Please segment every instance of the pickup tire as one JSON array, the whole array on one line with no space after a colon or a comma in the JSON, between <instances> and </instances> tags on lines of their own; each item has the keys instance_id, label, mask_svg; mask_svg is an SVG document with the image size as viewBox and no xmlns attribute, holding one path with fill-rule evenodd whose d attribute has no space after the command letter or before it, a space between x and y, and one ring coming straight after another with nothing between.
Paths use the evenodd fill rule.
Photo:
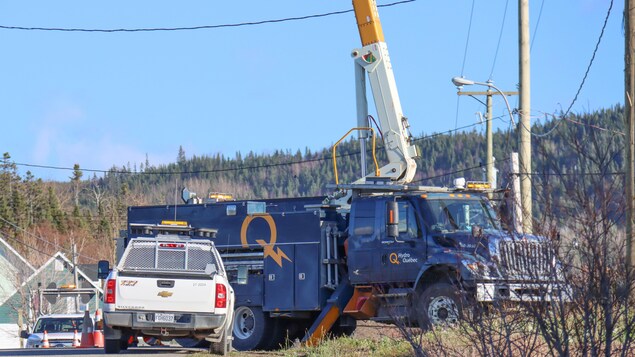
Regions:
<instances>
[{"instance_id":1,"label":"pickup tire","mask_svg":"<svg viewBox=\"0 0 635 357\"><path fill-rule=\"evenodd\" d=\"M465 305L465 299L461 291L453 284L443 282L434 284L417 293L416 300L413 305L415 306L417 320L420 328L425 329L429 329L434 326L443 326L458 323L463 316L463 312Z\"/></svg>"},{"instance_id":2,"label":"pickup tire","mask_svg":"<svg viewBox=\"0 0 635 357\"><path fill-rule=\"evenodd\" d=\"M233 346L236 350L241 351L253 350L267 348L272 338L274 332L275 322L263 312L261 307L239 306L235 310L234 315L233 334L234 338L233 342Z\"/></svg>"},{"instance_id":3,"label":"pickup tire","mask_svg":"<svg viewBox=\"0 0 635 357\"><path fill-rule=\"evenodd\" d=\"M120 353L121 349L121 340L119 339L105 339L104 342L104 350L106 354L116 354Z\"/></svg>"},{"instance_id":4,"label":"pickup tire","mask_svg":"<svg viewBox=\"0 0 635 357\"><path fill-rule=\"evenodd\" d=\"M213 354L225 356L230 352L231 348L231 339L228 339L227 335L227 331L223 331L219 342L212 342L210 345L209 352Z\"/></svg>"}]
</instances>

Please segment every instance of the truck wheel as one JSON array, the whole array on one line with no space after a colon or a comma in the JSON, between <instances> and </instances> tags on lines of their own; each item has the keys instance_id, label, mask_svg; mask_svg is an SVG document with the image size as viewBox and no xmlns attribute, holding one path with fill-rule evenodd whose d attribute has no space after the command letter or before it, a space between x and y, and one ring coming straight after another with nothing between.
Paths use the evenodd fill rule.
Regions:
<instances>
[{"instance_id":1,"label":"truck wheel","mask_svg":"<svg viewBox=\"0 0 635 357\"><path fill-rule=\"evenodd\" d=\"M267 343L259 348L267 350L273 350L283 348L286 344L288 336L288 325L287 321L279 318L270 318L270 328L272 332L271 337Z\"/></svg>"},{"instance_id":2,"label":"truck wheel","mask_svg":"<svg viewBox=\"0 0 635 357\"><path fill-rule=\"evenodd\" d=\"M274 321L265 314L260 307L238 306L234 313L233 337L234 336L233 346L236 350L241 351L253 350L257 349L266 348L271 340L274 328Z\"/></svg>"},{"instance_id":3,"label":"truck wheel","mask_svg":"<svg viewBox=\"0 0 635 357\"><path fill-rule=\"evenodd\" d=\"M342 322L340 317L334 324L331 329L331 335L336 338L339 337L346 337L351 336L354 332L357 326L356 320L350 320L347 326L342 326L341 324Z\"/></svg>"},{"instance_id":4,"label":"truck wheel","mask_svg":"<svg viewBox=\"0 0 635 357\"><path fill-rule=\"evenodd\" d=\"M120 339L105 339L104 342L104 350L106 354L118 354L121 350L121 343Z\"/></svg>"},{"instance_id":5,"label":"truck wheel","mask_svg":"<svg viewBox=\"0 0 635 357\"><path fill-rule=\"evenodd\" d=\"M457 323L462 317L465 300L460 290L454 285L447 283L436 283L417 294L417 301L413 304L416 308L416 315L420 328L424 329L428 329L434 326L443 326Z\"/></svg>"}]
</instances>

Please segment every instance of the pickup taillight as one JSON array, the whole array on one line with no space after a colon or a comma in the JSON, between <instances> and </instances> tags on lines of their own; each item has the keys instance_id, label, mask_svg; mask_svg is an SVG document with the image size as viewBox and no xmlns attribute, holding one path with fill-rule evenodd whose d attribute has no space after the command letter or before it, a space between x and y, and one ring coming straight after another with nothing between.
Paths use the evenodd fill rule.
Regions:
<instances>
[{"instance_id":1,"label":"pickup taillight","mask_svg":"<svg viewBox=\"0 0 635 357\"><path fill-rule=\"evenodd\" d=\"M227 304L227 290L225 285L217 282L216 287L216 293L215 308L226 308Z\"/></svg>"},{"instance_id":2,"label":"pickup taillight","mask_svg":"<svg viewBox=\"0 0 635 357\"><path fill-rule=\"evenodd\" d=\"M116 301L116 280L112 279L108 280L107 279L106 287L106 291L105 298L104 302L107 304L114 304Z\"/></svg>"}]
</instances>

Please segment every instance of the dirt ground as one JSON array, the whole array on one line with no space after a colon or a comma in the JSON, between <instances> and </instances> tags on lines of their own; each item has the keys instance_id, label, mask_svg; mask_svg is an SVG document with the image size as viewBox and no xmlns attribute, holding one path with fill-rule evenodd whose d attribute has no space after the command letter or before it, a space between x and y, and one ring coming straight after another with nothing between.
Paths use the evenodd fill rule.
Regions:
<instances>
[{"instance_id":1,"label":"dirt ground","mask_svg":"<svg viewBox=\"0 0 635 357\"><path fill-rule=\"evenodd\" d=\"M377 340L383 337L387 337L393 339L402 339L401 333L399 331L394 325L383 324L375 322L369 321L359 321L356 329L353 336L358 338L369 339Z\"/></svg>"}]
</instances>

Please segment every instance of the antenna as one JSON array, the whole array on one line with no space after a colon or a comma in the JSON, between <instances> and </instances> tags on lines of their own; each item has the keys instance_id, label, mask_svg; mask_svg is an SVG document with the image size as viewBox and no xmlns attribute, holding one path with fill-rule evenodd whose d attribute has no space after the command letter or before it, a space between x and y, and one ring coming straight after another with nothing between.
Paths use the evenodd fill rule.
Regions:
<instances>
[{"instance_id":1,"label":"antenna","mask_svg":"<svg viewBox=\"0 0 635 357\"><path fill-rule=\"evenodd\" d=\"M178 178L179 177L175 178L175 182L174 201L174 219L176 222L177 218L177 205L178 185Z\"/></svg>"}]
</instances>

